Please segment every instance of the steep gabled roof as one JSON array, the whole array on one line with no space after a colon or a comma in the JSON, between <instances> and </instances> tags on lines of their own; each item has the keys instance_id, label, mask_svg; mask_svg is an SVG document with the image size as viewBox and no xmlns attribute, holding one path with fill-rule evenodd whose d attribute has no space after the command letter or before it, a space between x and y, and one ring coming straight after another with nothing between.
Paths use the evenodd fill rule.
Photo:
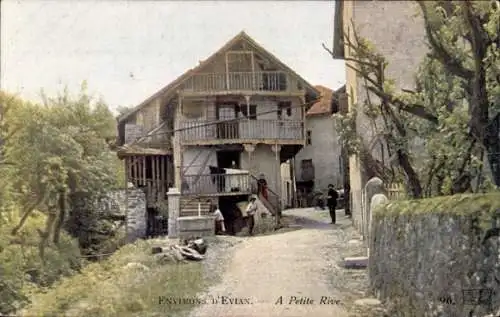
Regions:
<instances>
[{"instance_id":1,"label":"steep gabled roof","mask_svg":"<svg viewBox=\"0 0 500 317\"><path fill-rule=\"evenodd\" d=\"M307 111L306 115L311 115L330 114L331 112L331 106L333 94L333 90L329 88L320 85L316 85L315 88L320 92L321 96L319 101L313 104L309 110Z\"/></svg>"},{"instance_id":2,"label":"steep gabled roof","mask_svg":"<svg viewBox=\"0 0 500 317\"><path fill-rule=\"evenodd\" d=\"M247 34L243 31L242 31L234 37L208 58L200 63L194 68L189 70L147 99L128 112L118 117L118 122L121 123L148 104L157 97L175 92L178 87L179 87L193 74L215 60L220 55L228 50L239 41L244 40L265 56L272 62L277 64L296 77L311 91L319 95L319 92L310 84L293 70L256 42Z\"/></svg>"}]
</instances>

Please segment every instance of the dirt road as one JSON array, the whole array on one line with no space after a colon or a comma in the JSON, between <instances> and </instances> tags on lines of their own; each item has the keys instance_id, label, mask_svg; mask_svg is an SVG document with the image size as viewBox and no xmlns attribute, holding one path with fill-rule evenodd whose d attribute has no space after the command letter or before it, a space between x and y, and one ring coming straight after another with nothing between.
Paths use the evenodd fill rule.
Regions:
<instances>
[{"instance_id":1,"label":"dirt road","mask_svg":"<svg viewBox=\"0 0 500 317\"><path fill-rule=\"evenodd\" d=\"M330 225L325 212L319 212L311 208L289 210L283 214L295 216L304 229L278 234L246 238L236 249L226 267L220 283L207 291L209 303L198 307L190 313L191 317L218 316L244 317L285 316L289 317L326 316L344 317L351 316L348 312L354 298L362 298L366 287L366 272L358 271L349 273L338 265L343 258L363 251L361 246L348 243L356 234L350 225L350 221L343 216L343 212L338 212L338 225ZM351 249L351 254L346 254L346 249Z\"/></svg>"}]
</instances>

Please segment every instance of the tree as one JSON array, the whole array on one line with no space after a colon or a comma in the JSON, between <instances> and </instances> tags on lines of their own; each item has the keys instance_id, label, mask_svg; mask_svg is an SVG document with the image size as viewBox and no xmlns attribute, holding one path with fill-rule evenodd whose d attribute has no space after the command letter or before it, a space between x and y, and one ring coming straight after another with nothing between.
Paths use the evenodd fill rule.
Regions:
<instances>
[{"instance_id":1,"label":"tree","mask_svg":"<svg viewBox=\"0 0 500 317\"><path fill-rule=\"evenodd\" d=\"M61 230L67 217L69 203L68 198L78 191L99 195L116 186L117 180L116 155L108 149L107 140L116 136L116 127L113 115L102 101L95 102L87 95L85 83L80 94L75 98L71 98L66 90L55 98L44 97L44 105L32 104L18 100L11 102L12 106L4 118L7 123L5 134L10 136L4 140L4 160L9 163L11 172L9 177L15 201L21 206L22 220L12 229L12 234L16 235L34 210L43 211L47 216L45 228L38 230L40 237L40 254L43 258L45 247L51 239L53 244L58 244Z\"/></svg>"},{"instance_id":2,"label":"tree","mask_svg":"<svg viewBox=\"0 0 500 317\"><path fill-rule=\"evenodd\" d=\"M495 125L500 109L500 1L466 1L450 1L418 2L424 18L426 32L433 58L439 62L447 73L457 78L468 104L469 116L468 126L471 137L474 141L481 145L487 156L492 172L493 179L496 186L500 186L500 142L498 126Z\"/></svg>"},{"instance_id":3,"label":"tree","mask_svg":"<svg viewBox=\"0 0 500 317\"><path fill-rule=\"evenodd\" d=\"M365 104L357 105L357 112L362 112L385 142L390 156L394 159L411 197L418 198L425 196L463 192L471 189L471 180L481 172L482 152L487 152L497 186L499 169L494 169L500 157L500 144L498 140L498 129L492 129L495 117L492 112L498 113L499 99L499 57L498 48L499 11L498 0L493 6L486 2L456 1L419 2L425 22L430 51L416 74L417 90L398 92L394 90L394 81L386 76L388 62L368 40L360 37L355 30L353 39L346 37L352 56L345 59L356 63L347 65L355 70L368 91ZM355 144L356 151L366 163L371 161L370 152L357 135L353 136L353 128L348 126L356 124L356 119L344 117L339 124L345 142ZM426 156L416 155L423 152Z\"/></svg>"}]
</instances>

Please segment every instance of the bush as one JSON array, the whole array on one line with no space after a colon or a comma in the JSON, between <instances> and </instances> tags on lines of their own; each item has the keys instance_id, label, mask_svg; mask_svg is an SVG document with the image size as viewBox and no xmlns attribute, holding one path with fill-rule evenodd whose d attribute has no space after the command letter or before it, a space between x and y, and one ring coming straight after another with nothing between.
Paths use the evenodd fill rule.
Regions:
<instances>
[{"instance_id":1,"label":"bush","mask_svg":"<svg viewBox=\"0 0 500 317\"><path fill-rule=\"evenodd\" d=\"M35 213L26 223L16 236L11 236L11 231L16 221L0 227L0 313L9 314L29 303L29 295L51 285L62 276L69 276L78 272L83 266L80 256L78 244L65 233L61 235L60 246L48 246L45 250L45 264L40 257L38 248L39 238L36 228L43 228L45 221L45 215Z\"/></svg>"}]
</instances>

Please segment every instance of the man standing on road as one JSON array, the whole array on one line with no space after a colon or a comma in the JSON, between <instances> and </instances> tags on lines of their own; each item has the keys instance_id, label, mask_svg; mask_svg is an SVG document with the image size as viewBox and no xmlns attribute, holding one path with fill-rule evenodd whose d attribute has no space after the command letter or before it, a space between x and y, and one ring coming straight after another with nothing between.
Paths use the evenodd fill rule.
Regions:
<instances>
[{"instance_id":1,"label":"man standing on road","mask_svg":"<svg viewBox=\"0 0 500 317\"><path fill-rule=\"evenodd\" d=\"M332 221L331 223L334 224L336 223L336 206L338 197L338 193L337 192L332 184L329 184L328 186L327 203Z\"/></svg>"},{"instance_id":2,"label":"man standing on road","mask_svg":"<svg viewBox=\"0 0 500 317\"><path fill-rule=\"evenodd\" d=\"M255 223L255 214L257 210L256 197L252 196L248 205L246 209L247 217L247 223L249 235L252 236Z\"/></svg>"}]
</instances>

